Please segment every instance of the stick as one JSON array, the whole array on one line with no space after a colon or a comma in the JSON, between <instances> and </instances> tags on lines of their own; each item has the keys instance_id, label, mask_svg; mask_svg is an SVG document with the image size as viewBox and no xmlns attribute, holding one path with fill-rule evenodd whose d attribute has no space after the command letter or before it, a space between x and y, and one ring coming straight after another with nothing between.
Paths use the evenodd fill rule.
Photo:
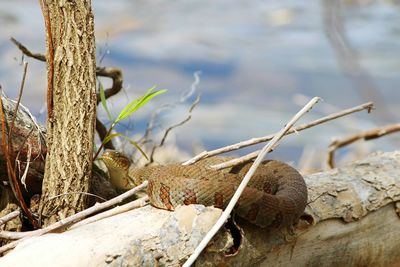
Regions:
<instances>
[{"instance_id":1,"label":"stick","mask_svg":"<svg viewBox=\"0 0 400 267\"><path fill-rule=\"evenodd\" d=\"M112 96L118 93L122 89L123 79L123 75L121 70L117 68L109 67L96 67L96 77L107 77L112 79L112 87L105 90L105 98L107 99ZM28 48L18 41L12 37L10 39L24 55L34 58L40 61L46 62L46 57L44 54L36 53L31 52ZM101 141L106 137L107 130L103 123L97 118L96 121L96 129L99 135ZM114 149L114 147L111 140L104 146L109 149ZM97 93L97 105L100 101L99 93Z\"/></svg>"},{"instance_id":2,"label":"stick","mask_svg":"<svg viewBox=\"0 0 400 267\"><path fill-rule=\"evenodd\" d=\"M22 232L4 231L0 231L0 239L7 240L16 240L21 239L28 236L33 232L40 231L38 230L34 230L36 231Z\"/></svg>"},{"instance_id":3,"label":"stick","mask_svg":"<svg viewBox=\"0 0 400 267\"><path fill-rule=\"evenodd\" d=\"M149 163L146 165L153 163L154 161L154 156L156 149L161 147L163 146L168 135L172 130L178 127L183 125L190 120L192 116L192 112L197 105L200 101L201 97L200 94L199 94L191 106L188 113L187 117L178 123L169 127L165 131L161 141L159 144L160 145L154 145L153 147L149 159L150 157Z\"/></svg>"},{"instance_id":4,"label":"stick","mask_svg":"<svg viewBox=\"0 0 400 267\"><path fill-rule=\"evenodd\" d=\"M11 134L12 134L15 122L15 120L17 116L23 93L26 77L27 72L28 62L24 62L23 76L22 79L21 83L17 100L15 107L14 114L12 119L11 124L8 135L9 135L9 143L11 139Z\"/></svg>"},{"instance_id":5,"label":"stick","mask_svg":"<svg viewBox=\"0 0 400 267\"><path fill-rule=\"evenodd\" d=\"M376 128L366 131L360 132L342 139L333 141L329 146L328 151L328 164L330 168L334 168L335 166L334 159L335 151L340 148L348 145L360 139L369 140L381 137L386 135L389 134L400 131L400 123L396 123L398 124L392 124Z\"/></svg>"},{"instance_id":6,"label":"stick","mask_svg":"<svg viewBox=\"0 0 400 267\"><path fill-rule=\"evenodd\" d=\"M148 195L138 199L134 201L128 203L121 206L118 206L114 208L85 219L72 225L69 229L73 229L78 227L84 225L106 218L128 211L137 208L141 207L147 204L148 200ZM16 240L31 236L35 233L39 233L40 229L35 231L23 232L0 231L0 239L11 240ZM11 212L10 214L3 217L0 221L0 225L2 224L2 220L7 220L6 216L13 215ZM17 211L17 216L19 215L19 211Z\"/></svg>"},{"instance_id":7,"label":"stick","mask_svg":"<svg viewBox=\"0 0 400 267\"><path fill-rule=\"evenodd\" d=\"M196 248L194 252L188 259L184 264L183 267L187 267L191 266L198 257L203 250L218 231L223 225L229 216L250 179L265 156L277 143L294 124L296 122L316 104L320 99L319 97L314 97L311 101L298 112L286 125L283 129L276 134L273 138L262 150L255 161L252 165L249 170L246 174L232 198L229 203L227 207L224 211L221 216Z\"/></svg>"},{"instance_id":8,"label":"stick","mask_svg":"<svg viewBox=\"0 0 400 267\"><path fill-rule=\"evenodd\" d=\"M121 202L125 199L131 196L137 192L147 187L148 183L147 180L140 185L112 199L89 208L71 216L61 220L45 228L38 230L29 232L24 238L11 242L1 247L0 248L0 254L12 249L21 242L31 237L35 236L39 236L44 234L50 232L63 228L67 227L73 223L82 219L92 214L100 211L115 205Z\"/></svg>"},{"instance_id":9,"label":"stick","mask_svg":"<svg viewBox=\"0 0 400 267\"><path fill-rule=\"evenodd\" d=\"M42 205L38 212L39 213L39 217L38 220L41 225L42 221L42 216L43 208L49 201L65 196L69 196L78 194L82 195L91 196L99 199L103 201L104 202L108 201L107 200L101 197L91 193L85 192L67 192L65 193L59 194L48 198L44 200Z\"/></svg>"},{"instance_id":10,"label":"stick","mask_svg":"<svg viewBox=\"0 0 400 267\"><path fill-rule=\"evenodd\" d=\"M29 57L35 58L36 59L40 61L46 62L46 57L44 54L38 53L34 53L32 52L26 47L21 43L14 38L12 37L9 39L20 49L22 53Z\"/></svg>"},{"instance_id":11,"label":"stick","mask_svg":"<svg viewBox=\"0 0 400 267\"><path fill-rule=\"evenodd\" d=\"M0 218L0 226L17 217L20 215L20 211L18 210L16 210Z\"/></svg>"},{"instance_id":12,"label":"stick","mask_svg":"<svg viewBox=\"0 0 400 267\"><path fill-rule=\"evenodd\" d=\"M231 145L214 150L210 151L204 151L194 157L183 163L183 165L189 165L194 163L202 159L224 153L240 149L241 148L271 140L275 134L271 134L263 137L254 138ZM369 102L364 104L351 108L335 113L329 115L316 120L306 124L304 124L295 128L290 129L286 134L290 134L301 131L326 122L348 115L352 113L367 109L369 113L373 107L373 102Z\"/></svg>"},{"instance_id":13,"label":"stick","mask_svg":"<svg viewBox=\"0 0 400 267\"><path fill-rule=\"evenodd\" d=\"M11 162L11 157L9 149L10 149L9 145L7 141L11 139L6 139L7 135L6 126L7 122L3 108L2 98L0 96L0 111L1 129L1 133L2 145L7 166L7 172L10 184L14 194L22 210L27 217L30 223L36 228L38 227L38 221L34 218L25 201L14 170L14 166L12 160ZM12 147L11 150L12 152Z\"/></svg>"},{"instance_id":14,"label":"stick","mask_svg":"<svg viewBox=\"0 0 400 267\"><path fill-rule=\"evenodd\" d=\"M161 112L162 111L169 109L171 109L179 104L183 103L196 92L198 86L200 82L200 77L201 71L197 71L193 73L194 79L194 80L190 87L190 89L182 92L179 100L173 103L169 103L161 105L157 109L152 112L150 119L148 122L147 127L143 136L139 139L138 144L144 145L145 144L150 142L150 136L152 132L156 126L156 121L157 117ZM198 94L198 97L200 97L200 94Z\"/></svg>"},{"instance_id":15,"label":"stick","mask_svg":"<svg viewBox=\"0 0 400 267\"><path fill-rule=\"evenodd\" d=\"M149 198L148 196L144 196L134 201L132 201L128 203L121 206L119 206L96 215L85 219L79 222L72 225L69 229L74 229L83 225L85 225L106 218L122 213L127 211L145 206L148 202Z\"/></svg>"}]
</instances>

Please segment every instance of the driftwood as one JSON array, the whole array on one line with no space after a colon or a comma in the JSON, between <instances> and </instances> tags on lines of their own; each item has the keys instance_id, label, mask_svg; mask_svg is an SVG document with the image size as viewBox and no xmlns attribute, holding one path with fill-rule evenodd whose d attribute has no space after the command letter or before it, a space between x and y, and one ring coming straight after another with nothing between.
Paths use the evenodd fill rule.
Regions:
<instances>
[{"instance_id":1,"label":"driftwood","mask_svg":"<svg viewBox=\"0 0 400 267\"><path fill-rule=\"evenodd\" d=\"M345 167L311 175L305 176L309 191L309 204L302 219L294 229L294 235L284 231L260 229L242 221L237 222L242 228L235 232L232 223L230 228L221 230L196 262L196 266L214 266L218 265L237 266L395 266L400 260L400 237L400 204L400 152L374 153L362 160ZM148 206L94 222L60 234L48 234L21 242L15 249L0 259L0 266L178 266L183 263L219 216L222 211L210 207L206 208L199 205L191 205L178 208L175 212L161 210Z\"/></svg>"}]
</instances>

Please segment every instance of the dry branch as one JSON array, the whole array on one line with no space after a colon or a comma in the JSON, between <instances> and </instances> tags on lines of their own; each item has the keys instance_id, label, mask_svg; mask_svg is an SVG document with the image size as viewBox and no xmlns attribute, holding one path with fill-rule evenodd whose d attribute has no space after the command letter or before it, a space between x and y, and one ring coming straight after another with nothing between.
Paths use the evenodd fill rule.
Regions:
<instances>
[{"instance_id":1,"label":"dry branch","mask_svg":"<svg viewBox=\"0 0 400 267\"><path fill-rule=\"evenodd\" d=\"M367 131L360 132L342 139L336 140L332 142L329 146L328 151L328 166L333 169L335 165L334 160L336 150L343 147L348 145L356 141L361 139L368 140L379 138L386 135L396 132L400 131L400 123L396 124L392 124L380 127L375 128Z\"/></svg>"},{"instance_id":2,"label":"dry branch","mask_svg":"<svg viewBox=\"0 0 400 267\"><path fill-rule=\"evenodd\" d=\"M24 238L11 242L4 246L0 247L0 254L6 252L11 249L13 249L16 245L22 241L34 236L38 236L61 229L67 227L73 223L78 221L90 215L101 211L105 209L113 206L132 196L139 191L147 187L147 180L140 185L112 199L97 205L91 207L73 215L48 226L45 228L30 232Z\"/></svg>"},{"instance_id":3,"label":"dry branch","mask_svg":"<svg viewBox=\"0 0 400 267\"><path fill-rule=\"evenodd\" d=\"M178 123L169 127L165 130L164 134L159 144L160 145L154 145L151 152L149 159L149 163L147 164L150 164L154 162L154 156L156 149L163 146L169 133L174 129L178 127L183 125L190 120L192 116L192 112L197 105L200 101L200 95L198 95L193 103L189 109L189 111L187 117Z\"/></svg>"},{"instance_id":4,"label":"dry branch","mask_svg":"<svg viewBox=\"0 0 400 267\"><path fill-rule=\"evenodd\" d=\"M74 229L84 225L98 221L102 219L117 215L128 211L134 209L145 206L148 202L149 199L148 196L144 196L134 201L129 202L121 206L118 206L114 208L95 215L91 217L85 219L72 225L69 229Z\"/></svg>"},{"instance_id":5,"label":"dry branch","mask_svg":"<svg viewBox=\"0 0 400 267\"><path fill-rule=\"evenodd\" d=\"M191 159L183 163L183 165L189 165L194 163L204 158L213 156L232 151L245 147L264 142L271 140L275 134L271 134L263 137L254 138L231 145L214 150L210 151L204 151ZM290 134L304 130L323 123L366 109L369 113L373 107L373 102L369 102L364 104L335 113L329 115L289 130L286 134ZM258 152L254 152L255 158L259 151Z\"/></svg>"},{"instance_id":6,"label":"dry branch","mask_svg":"<svg viewBox=\"0 0 400 267\"><path fill-rule=\"evenodd\" d=\"M31 57L40 61L46 62L46 56L43 54L39 53L35 53L31 52L28 48L23 45L18 41L15 38L11 37L10 39L18 48L23 54L29 57Z\"/></svg>"},{"instance_id":7,"label":"dry branch","mask_svg":"<svg viewBox=\"0 0 400 267\"><path fill-rule=\"evenodd\" d=\"M26 184L30 191L23 190L24 197L29 197L40 192L41 188L41 181L43 176L44 164L44 158L46 154L45 135L45 130L34 120L33 116L29 113L28 109L21 104L16 116L14 112L16 108L16 102L5 97L1 96L5 115L8 126L14 120L13 132L12 132L10 137L12 140L12 151L18 151L17 155L14 157L18 159L20 168L25 170L30 155L31 159L26 177ZM8 176L6 162L6 156L3 149L0 149L0 174L1 180ZM17 176L21 178L22 174L17 167Z\"/></svg>"},{"instance_id":8,"label":"dry branch","mask_svg":"<svg viewBox=\"0 0 400 267\"><path fill-rule=\"evenodd\" d=\"M17 179L17 175L15 171L15 162L13 162L14 150L11 142L12 138L11 136L12 132L7 131L8 127L7 120L5 113L4 107L3 106L2 97L0 97L0 108L1 130L1 134L3 153L6 162L8 178L9 178L10 185L14 193L15 197L18 201L19 205L33 227L37 229L38 225L37 220L34 218L25 201L21 188L21 183L19 179ZM14 123L16 118L17 114L15 113L12 119L12 123ZM18 109L18 103L15 108Z\"/></svg>"},{"instance_id":9,"label":"dry branch","mask_svg":"<svg viewBox=\"0 0 400 267\"><path fill-rule=\"evenodd\" d=\"M229 217L234 207L242 194L248 183L260 164L261 164L266 154L271 151L272 148L277 145L279 141L295 123L317 103L320 99L319 97L315 97L311 100L286 124L261 151L252 165L242 180L233 196L228 205L225 209L221 216L213 226L204 238L196 248L193 253L188 259L182 267L190 267L195 261L211 240L220 229Z\"/></svg>"},{"instance_id":10,"label":"dry branch","mask_svg":"<svg viewBox=\"0 0 400 267\"><path fill-rule=\"evenodd\" d=\"M20 211L19 210L15 210L17 211L14 211L0 218L0 226L17 217L20 215ZM0 233L1 235L1 231Z\"/></svg>"},{"instance_id":11,"label":"dry branch","mask_svg":"<svg viewBox=\"0 0 400 267\"><path fill-rule=\"evenodd\" d=\"M123 80L123 75L121 70L117 68L109 67L96 67L96 77L107 77L112 79L112 86L105 90L105 98L107 99L112 96L120 92L122 88ZM24 55L34 58L40 61L46 62L46 58L44 54L36 53L31 52L28 48L14 38L10 38L10 39ZM101 141L106 137L107 130L103 123L97 118L96 121L96 129L99 135ZM104 146L109 149L115 149L111 140L106 144ZM99 93L97 93L97 105L100 101Z\"/></svg>"},{"instance_id":12,"label":"dry branch","mask_svg":"<svg viewBox=\"0 0 400 267\"><path fill-rule=\"evenodd\" d=\"M16 240L21 239L25 237L30 236L32 232L22 232L4 231L0 231L0 239L7 240Z\"/></svg>"},{"instance_id":13,"label":"dry branch","mask_svg":"<svg viewBox=\"0 0 400 267\"><path fill-rule=\"evenodd\" d=\"M112 79L112 86L104 91L106 99L120 92L123 86L123 75L121 70L117 68L111 67L97 67L96 70L96 75L102 77L107 77ZM98 92L97 94L97 104L101 103L100 102L100 97Z\"/></svg>"}]
</instances>

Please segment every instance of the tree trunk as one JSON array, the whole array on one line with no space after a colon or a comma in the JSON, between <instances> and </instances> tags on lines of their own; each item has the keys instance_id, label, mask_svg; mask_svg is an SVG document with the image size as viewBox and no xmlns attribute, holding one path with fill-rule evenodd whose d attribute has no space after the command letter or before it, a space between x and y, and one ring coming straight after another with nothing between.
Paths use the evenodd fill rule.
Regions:
<instances>
[{"instance_id":1,"label":"tree trunk","mask_svg":"<svg viewBox=\"0 0 400 267\"><path fill-rule=\"evenodd\" d=\"M43 182L41 204L43 208L44 224L46 225L84 209L86 205L86 195L76 192L88 192L92 166L92 157L96 107L95 76L95 52L94 23L90 0L62 1L56 1L44 0L42 9L46 24L47 39L47 66L49 87L48 92L48 104L47 137L48 151L45 168L45 174ZM50 199L61 194L66 194L56 198Z\"/></svg>"}]
</instances>

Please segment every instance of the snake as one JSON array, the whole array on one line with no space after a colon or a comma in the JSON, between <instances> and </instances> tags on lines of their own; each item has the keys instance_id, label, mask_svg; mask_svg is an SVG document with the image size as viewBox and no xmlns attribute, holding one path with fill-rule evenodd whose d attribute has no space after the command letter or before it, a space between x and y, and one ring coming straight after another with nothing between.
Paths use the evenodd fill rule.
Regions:
<instances>
[{"instance_id":1,"label":"snake","mask_svg":"<svg viewBox=\"0 0 400 267\"><path fill-rule=\"evenodd\" d=\"M147 192L150 204L154 207L171 211L180 205L199 204L224 209L237 189L242 179L251 167L252 162L245 163L221 170L212 170L209 165L219 164L232 159L228 157L211 157L203 159L191 165L174 164L137 167L132 162L128 156L115 150L106 150L101 157L108 170L111 183L118 189L127 190L140 184L144 181L148 180ZM303 213L307 202L307 187L301 174L295 169L286 163L275 160L265 160L260 164L244 190L235 207L235 214L249 222L260 227L287 227L295 224Z\"/></svg>"}]
</instances>

